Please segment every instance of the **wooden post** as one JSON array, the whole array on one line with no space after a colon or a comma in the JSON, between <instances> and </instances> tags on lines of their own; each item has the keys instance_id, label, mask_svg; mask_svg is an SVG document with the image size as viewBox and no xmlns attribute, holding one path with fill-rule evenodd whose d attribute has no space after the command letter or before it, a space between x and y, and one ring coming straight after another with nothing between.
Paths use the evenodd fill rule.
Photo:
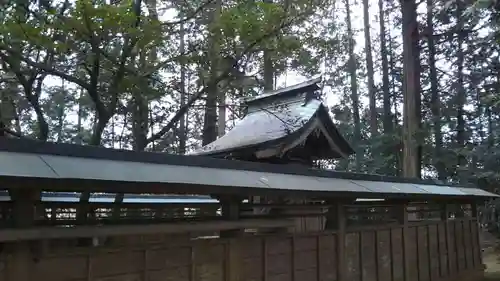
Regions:
<instances>
[{"instance_id":1,"label":"wooden post","mask_svg":"<svg viewBox=\"0 0 500 281\"><path fill-rule=\"evenodd\" d=\"M222 207L222 217L227 220L239 220L240 218L240 205L242 200L235 198L220 198L220 200ZM223 231L220 233L220 237L223 238L230 238L235 237L242 233L242 230L230 230L228 231Z\"/></svg>"},{"instance_id":2,"label":"wooden post","mask_svg":"<svg viewBox=\"0 0 500 281\"><path fill-rule=\"evenodd\" d=\"M243 233L243 230L237 229L238 230L220 231L220 238L228 238L227 244L225 244L225 281L239 281L240 270L239 268L241 263L240 257L239 244L237 237ZM222 215L225 219L232 220L239 220L240 216L240 206L241 200L237 198L221 198L220 201L222 204Z\"/></svg>"},{"instance_id":3,"label":"wooden post","mask_svg":"<svg viewBox=\"0 0 500 281\"><path fill-rule=\"evenodd\" d=\"M40 192L38 191L27 189L12 189L8 191L14 203L13 212L14 222L13 220L14 227L19 228L31 227L35 224L36 210L36 204L40 199ZM18 242L12 245L12 253L9 257L7 264L7 280L24 281L31 281L31 277L30 274L33 260L30 242L24 241L22 242Z\"/></svg>"}]
</instances>

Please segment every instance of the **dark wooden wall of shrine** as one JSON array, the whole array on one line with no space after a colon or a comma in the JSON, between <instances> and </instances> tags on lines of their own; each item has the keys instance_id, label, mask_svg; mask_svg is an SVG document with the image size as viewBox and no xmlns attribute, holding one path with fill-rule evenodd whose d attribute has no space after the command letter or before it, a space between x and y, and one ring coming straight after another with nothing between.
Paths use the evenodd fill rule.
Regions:
<instances>
[{"instance_id":1,"label":"dark wooden wall of shrine","mask_svg":"<svg viewBox=\"0 0 500 281\"><path fill-rule=\"evenodd\" d=\"M483 273L477 223L475 217L444 221L430 221L388 226L377 226L331 232L292 234L276 234L250 237L205 239L191 240L182 236L149 236L123 237L106 246L89 248L50 243L44 251L36 250L19 251L19 244L5 245L0 258L0 281L23 281L28 280L49 281L392 281L404 280L409 281L471 280Z\"/></svg>"}]
</instances>

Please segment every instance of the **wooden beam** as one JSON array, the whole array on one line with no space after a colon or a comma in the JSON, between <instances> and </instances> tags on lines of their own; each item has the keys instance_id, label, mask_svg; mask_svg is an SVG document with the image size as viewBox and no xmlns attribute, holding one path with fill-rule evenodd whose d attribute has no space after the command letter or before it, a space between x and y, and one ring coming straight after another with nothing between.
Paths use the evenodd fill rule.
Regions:
<instances>
[{"instance_id":1,"label":"wooden beam","mask_svg":"<svg viewBox=\"0 0 500 281\"><path fill-rule=\"evenodd\" d=\"M223 218L230 221L236 221L240 220L240 207L242 200L241 198L233 197L223 197L219 198L222 207L221 210ZM235 237L243 233L244 229L232 229L228 231L220 231L220 237L227 238Z\"/></svg>"},{"instance_id":2,"label":"wooden beam","mask_svg":"<svg viewBox=\"0 0 500 281\"><path fill-rule=\"evenodd\" d=\"M0 242L8 242L30 240L48 239L98 237L133 235L166 234L193 232L215 231L250 228L276 228L289 227L293 225L293 220L270 220L258 219L252 220L198 222L194 223L189 222L162 224L136 225L106 226L92 226L58 227L46 227L19 229L5 229L0 232Z\"/></svg>"}]
</instances>

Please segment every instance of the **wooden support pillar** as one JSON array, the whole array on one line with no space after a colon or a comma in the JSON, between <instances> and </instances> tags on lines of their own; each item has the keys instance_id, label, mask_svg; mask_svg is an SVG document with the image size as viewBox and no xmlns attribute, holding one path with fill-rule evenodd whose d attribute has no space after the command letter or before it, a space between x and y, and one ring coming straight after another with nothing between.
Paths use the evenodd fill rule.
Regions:
<instances>
[{"instance_id":1,"label":"wooden support pillar","mask_svg":"<svg viewBox=\"0 0 500 281\"><path fill-rule=\"evenodd\" d=\"M238 229L236 230L220 231L220 238L228 238L227 244L225 246L225 281L240 281L240 266L241 262L240 255L240 243L237 237L244 233L244 229ZM219 198L222 206L222 215L224 219L231 220L240 220L240 205L242 200L238 198Z\"/></svg>"},{"instance_id":2,"label":"wooden support pillar","mask_svg":"<svg viewBox=\"0 0 500 281\"><path fill-rule=\"evenodd\" d=\"M119 220L120 218L121 210L121 206L119 206L123 203L124 197L124 193L118 193L115 195L113 208L112 213L112 218L115 220Z\"/></svg>"},{"instance_id":3,"label":"wooden support pillar","mask_svg":"<svg viewBox=\"0 0 500 281\"><path fill-rule=\"evenodd\" d=\"M12 189L8 191L14 203L13 210L13 227L29 227L34 225L36 220L42 211L37 212L37 206L40 201L41 192L36 190L26 189Z\"/></svg>"},{"instance_id":4,"label":"wooden support pillar","mask_svg":"<svg viewBox=\"0 0 500 281\"><path fill-rule=\"evenodd\" d=\"M13 226L17 228L27 228L35 225L36 220L38 213L36 209L36 205L40 200L40 191L28 189L12 189L8 191L14 203L13 210ZM24 281L31 281L32 279L30 275L31 270L34 259L33 260L32 245L27 241L13 243L8 249L9 253L6 270L7 272L7 280Z\"/></svg>"},{"instance_id":5,"label":"wooden support pillar","mask_svg":"<svg viewBox=\"0 0 500 281\"><path fill-rule=\"evenodd\" d=\"M77 223L82 224L87 220L87 216L89 207L90 191L85 191L81 193L79 201L79 204L76 211L76 217Z\"/></svg>"},{"instance_id":6,"label":"wooden support pillar","mask_svg":"<svg viewBox=\"0 0 500 281\"><path fill-rule=\"evenodd\" d=\"M222 209L222 217L227 220L239 220L240 218L240 205L242 200L238 198L231 197L227 198L223 197L219 199L221 203ZM223 238L230 238L235 237L240 235L243 231L244 230L233 230L223 231L220 233L220 237Z\"/></svg>"},{"instance_id":7,"label":"wooden support pillar","mask_svg":"<svg viewBox=\"0 0 500 281\"><path fill-rule=\"evenodd\" d=\"M90 212L90 206L89 202L91 193L90 191L85 191L81 193L79 200L79 204L76 209L76 223L79 224L83 225L87 223L88 223L88 217ZM92 239L84 238L79 238L76 243L80 246L89 246L93 243Z\"/></svg>"}]
</instances>

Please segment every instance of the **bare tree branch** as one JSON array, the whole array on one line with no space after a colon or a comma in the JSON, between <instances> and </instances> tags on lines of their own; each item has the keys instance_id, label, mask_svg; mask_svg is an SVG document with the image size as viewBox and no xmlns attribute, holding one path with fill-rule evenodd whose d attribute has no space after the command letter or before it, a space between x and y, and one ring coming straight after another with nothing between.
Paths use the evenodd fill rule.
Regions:
<instances>
[{"instance_id":1,"label":"bare tree branch","mask_svg":"<svg viewBox=\"0 0 500 281\"><path fill-rule=\"evenodd\" d=\"M200 99L207 89L212 86L217 84L224 79L231 73L233 69L239 67L238 62L257 45L268 38L275 35L282 30L282 29L292 25L298 17L288 21L284 21L279 27L268 33L263 35L247 46L235 59L235 64L227 67L223 72L207 85L205 86L192 96L183 107L181 107L167 124L158 132L154 134L146 140L148 144L152 142L161 138L165 134L171 130L177 123L180 119L195 102Z\"/></svg>"},{"instance_id":2,"label":"bare tree branch","mask_svg":"<svg viewBox=\"0 0 500 281\"><path fill-rule=\"evenodd\" d=\"M81 79L76 78L73 76L64 72L55 69L49 65L43 63L39 63L32 60L23 56L18 50L15 50L4 44L0 44L0 51L5 51L10 55L19 56L20 59L29 66L45 71L47 74L57 76L69 82L76 84L87 90L91 87L88 83Z\"/></svg>"}]
</instances>

